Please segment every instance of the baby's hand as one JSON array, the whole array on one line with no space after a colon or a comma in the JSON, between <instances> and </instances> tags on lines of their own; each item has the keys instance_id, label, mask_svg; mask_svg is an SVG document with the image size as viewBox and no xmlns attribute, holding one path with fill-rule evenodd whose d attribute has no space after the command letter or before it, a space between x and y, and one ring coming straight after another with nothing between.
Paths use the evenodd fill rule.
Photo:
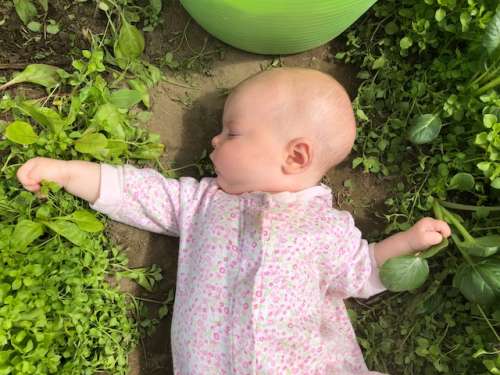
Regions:
<instances>
[{"instance_id":1,"label":"baby's hand","mask_svg":"<svg viewBox=\"0 0 500 375\"><path fill-rule=\"evenodd\" d=\"M408 241L411 249L416 252L424 250L432 246L440 243L445 238L449 237L451 234L451 230L449 226L446 222L428 217L425 217L420 220L409 229L406 233L408 237Z\"/></svg>"},{"instance_id":2,"label":"baby's hand","mask_svg":"<svg viewBox=\"0 0 500 375\"><path fill-rule=\"evenodd\" d=\"M55 182L62 187L65 187L69 178L69 175L66 161L39 157L30 160L20 167L17 173L17 177L24 188L32 192L36 192L40 190L42 180L45 180Z\"/></svg>"}]
</instances>

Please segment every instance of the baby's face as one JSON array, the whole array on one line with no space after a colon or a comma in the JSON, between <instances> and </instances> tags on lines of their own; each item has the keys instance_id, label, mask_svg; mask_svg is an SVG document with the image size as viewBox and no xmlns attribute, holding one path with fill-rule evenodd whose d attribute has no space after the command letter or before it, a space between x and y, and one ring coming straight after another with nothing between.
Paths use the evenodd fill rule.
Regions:
<instances>
[{"instance_id":1,"label":"baby's face","mask_svg":"<svg viewBox=\"0 0 500 375\"><path fill-rule=\"evenodd\" d=\"M249 91L229 97L224 109L222 132L212 139L214 150L209 156L213 162L217 176L217 182L221 189L230 194L240 194L245 192L258 191L274 192L281 191L282 174L281 169L286 142L280 137L279 133L273 130L272 118L263 100L266 100L264 92L262 97L256 92Z\"/></svg>"},{"instance_id":2,"label":"baby's face","mask_svg":"<svg viewBox=\"0 0 500 375\"><path fill-rule=\"evenodd\" d=\"M259 74L237 86L226 101L224 111L222 132L211 140L214 150L210 155L215 167L220 188L230 194L238 194L255 191L273 192L288 191L297 191L317 184L321 177L328 169L337 164L349 153L355 138L355 123L350 100L342 86L328 75L307 69L277 69Z\"/></svg>"}]
</instances>

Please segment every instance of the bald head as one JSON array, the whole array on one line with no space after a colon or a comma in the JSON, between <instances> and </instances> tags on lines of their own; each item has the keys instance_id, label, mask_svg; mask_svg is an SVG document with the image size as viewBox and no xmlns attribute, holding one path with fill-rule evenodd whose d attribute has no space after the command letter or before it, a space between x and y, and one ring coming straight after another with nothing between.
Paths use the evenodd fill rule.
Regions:
<instances>
[{"instance_id":1,"label":"bald head","mask_svg":"<svg viewBox=\"0 0 500 375\"><path fill-rule=\"evenodd\" d=\"M351 102L344 88L332 77L317 70L293 68L280 68L262 72L242 82L233 90L226 103L226 107L244 95L252 99L252 105L271 121L266 121L282 136L291 139L302 137L306 137L311 140L314 150L313 165L324 173L330 168L341 162L351 151L356 133L354 116Z\"/></svg>"}]
</instances>

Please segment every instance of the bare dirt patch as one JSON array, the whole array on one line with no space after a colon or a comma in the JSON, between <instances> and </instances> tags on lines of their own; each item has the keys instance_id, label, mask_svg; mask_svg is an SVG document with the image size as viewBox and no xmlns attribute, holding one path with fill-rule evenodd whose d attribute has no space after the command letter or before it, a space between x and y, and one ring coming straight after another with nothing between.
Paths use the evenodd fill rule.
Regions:
<instances>
[{"instance_id":1,"label":"bare dirt patch","mask_svg":"<svg viewBox=\"0 0 500 375\"><path fill-rule=\"evenodd\" d=\"M179 167L196 162L205 150L210 151L210 139L219 132L224 101L226 92L243 79L272 65L308 67L327 72L339 80L353 97L356 90L355 74L349 67L333 63L331 45L326 45L301 54L281 57L255 55L234 49L216 40L195 24L177 2L173 2L165 11L165 23L152 34L148 41L148 53L152 59L161 62L166 51L175 51L174 57L182 62L188 60L192 62L191 70L167 70L168 79L178 84L163 83L153 91L153 116L147 127L160 134L167 150L161 161L165 166ZM352 171L349 161L329 172L324 181L333 188L338 207L353 212L361 229L373 235L382 229L381 221L374 216L374 212L381 207L385 194L385 190L381 181L361 173ZM158 299L164 298L169 289L175 286L178 240L143 232L120 224L113 224L110 231L117 241L127 246L131 264L139 266L156 263L162 266L165 278L157 292L147 297ZM160 325L153 337L144 339L144 348L133 356L131 374L150 375L172 374L169 331L171 314ZM196 169L187 169L181 173L196 176ZM351 180L352 187L343 186L345 180Z\"/></svg>"}]
</instances>

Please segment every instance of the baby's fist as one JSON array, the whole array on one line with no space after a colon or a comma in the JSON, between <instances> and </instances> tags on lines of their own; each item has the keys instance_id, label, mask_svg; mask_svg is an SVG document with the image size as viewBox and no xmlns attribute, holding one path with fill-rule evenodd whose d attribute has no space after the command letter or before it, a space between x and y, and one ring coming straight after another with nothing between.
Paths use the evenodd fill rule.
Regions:
<instances>
[{"instance_id":1,"label":"baby's fist","mask_svg":"<svg viewBox=\"0 0 500 375\"><path fill-rule=\"evenodd\" d=\"M63 187L67 184L68 177L67 164L65 161L39 157L29 160L18 169L17 174L18 179L24 188L32 192L36 192L40 190L40 185L43 180L54 182Z\"/></svg>"},{"instance_id":2,"label":"baby's fist","mask_svg":"<svg viewBox=\"0 0 500 375\"><path fill-rule=\"evenodd\" d=\"M406 232L409 237L408 239L410 247L413 251L421 251L440 243L445 238L449 237L451 234L451 230L449 226L446 222L428 217L426 217L421 219Z\"/></svg>"}]
</instances>

